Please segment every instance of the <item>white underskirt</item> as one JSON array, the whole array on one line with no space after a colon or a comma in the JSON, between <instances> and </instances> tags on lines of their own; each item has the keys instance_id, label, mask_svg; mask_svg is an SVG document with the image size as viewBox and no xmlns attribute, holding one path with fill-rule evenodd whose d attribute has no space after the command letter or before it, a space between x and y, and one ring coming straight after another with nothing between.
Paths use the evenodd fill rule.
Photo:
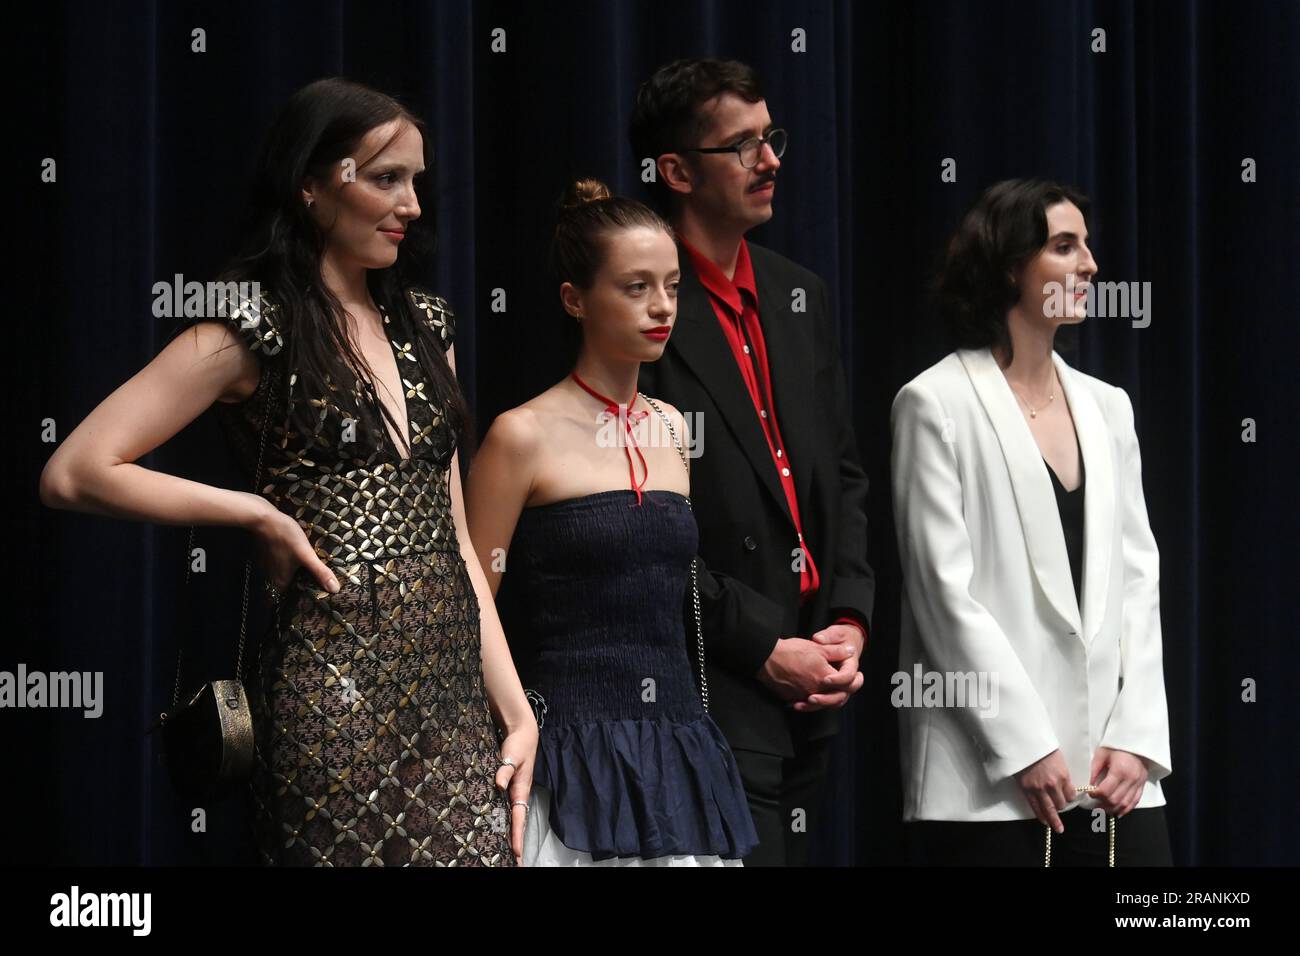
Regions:
<instances>
[{"instance_id":1,"label":"white underskirt","mask_svg":"<svg viewBox=\"0 0 1300 956\"><path fill-rule=\"evenodd\" d=\"M589 853L569 848L560 841L549 825L549 793L545 788L534 786L530 798L530 805L524 838L523 863L524 867L593 866L624 867L629 866L668 866L691 867L744 866L741 859L724 859L715 855L679 855L659 857L647 860L639 857L618 857L595 861Z\"/></svg>"}]
</instances>

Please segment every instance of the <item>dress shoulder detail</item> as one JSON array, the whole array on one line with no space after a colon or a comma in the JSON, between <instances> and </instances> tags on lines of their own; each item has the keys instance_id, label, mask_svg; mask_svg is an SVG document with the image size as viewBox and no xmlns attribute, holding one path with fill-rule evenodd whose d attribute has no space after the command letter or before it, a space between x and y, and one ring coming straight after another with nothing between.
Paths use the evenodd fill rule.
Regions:
<instances>
[{"instance_id":1,"label":"dress shoulder detail","mask_svg":"<svg viewBox=\"0 0 1300 956\"><path fill-rule=\"evenodd\" d=\"M422 288L413 287L406 290L407 298L428 328L435 332L444 352L450 349L455 339L455 315L447 301L440 296L435 295Z\"/></svg>"},{"instance_id":2,"label":"dress shoulder detail","mask_svg":"<svg viewBox=\"0 0 1300 956\"><path fill-rule=\"evenodd\" d=\"M284 346L283 328L280 307L266 292L260 291L254 295L225 300L221 303L220 314L224 316L232 331L244 341L252 352L271 357L281 352Z\"/></svg>"}]
</instances>

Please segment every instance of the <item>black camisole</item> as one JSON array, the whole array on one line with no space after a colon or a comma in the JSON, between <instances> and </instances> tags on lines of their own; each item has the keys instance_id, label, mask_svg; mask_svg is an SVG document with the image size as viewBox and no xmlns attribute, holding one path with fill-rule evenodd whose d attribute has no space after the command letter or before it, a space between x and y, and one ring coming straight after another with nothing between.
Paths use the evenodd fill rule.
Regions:
<instances>
[{"instance_id":1,"label":"black camisole","mask_svg":"<svg viewBox=\"0 0 1300 956\"><path fill-rule=\"evenodd\" d=\"M1073 491L1067 491L1049 464L1044 460L1044 464L1050 476L1054 490L1066 545L1077 601L1081 607L1082 559L1084 532L1084 499L1085 479L1083 458L1080 454L1080 485Z\"/></svg>"}]
</instances>

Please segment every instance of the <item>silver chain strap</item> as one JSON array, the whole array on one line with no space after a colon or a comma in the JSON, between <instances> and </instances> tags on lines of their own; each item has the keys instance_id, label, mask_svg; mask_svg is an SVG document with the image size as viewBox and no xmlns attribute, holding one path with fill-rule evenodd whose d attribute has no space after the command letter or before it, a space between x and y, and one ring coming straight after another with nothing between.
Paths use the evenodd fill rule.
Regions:
<instances>
[{"instance_id":1,"label":"silver chain strap","mask_svg":"<svg viewBox=\"0 0 1300 956\"><path fill-rule=\"evenodd\" d=\"M259 492L261 470L271 408L275 401L277 380L273 369L267 368L263 373L270 376L271 384L263 413L263 419L254 482L254 493ZM249 584L253 561L249 557L245 566L240 631L235 674L236 679L242 679L244 650L246 639L247 617L249 598ZM183 638L177 654L177 662L172 699L173 709L179 704L184 644ZM191 525L186 552L186 567L185 582L187 595L191 565L195 526ZM277 621L279 612L279 597L277 592L275 598Z\"/></svg>"},{"instance_id":2,"label":"silver chain strap","mask_svg":"<svg viewBox=\"0 0 1300 956\"><path fill-rule=\"evenodd\" d=\"M697 573L698 558L693 557L691 563L692 595L696 630L701 701L705 713L709 712L709 701L707 683L704 642L702 630L702 622ZM690 470L688 461L681 442L669 418L655 401L642 393L638 392L639 396L657 412L667 427L689 476ZM693 511L689 494L685 496L688 507Z\"/></svg>"}]
</instances>

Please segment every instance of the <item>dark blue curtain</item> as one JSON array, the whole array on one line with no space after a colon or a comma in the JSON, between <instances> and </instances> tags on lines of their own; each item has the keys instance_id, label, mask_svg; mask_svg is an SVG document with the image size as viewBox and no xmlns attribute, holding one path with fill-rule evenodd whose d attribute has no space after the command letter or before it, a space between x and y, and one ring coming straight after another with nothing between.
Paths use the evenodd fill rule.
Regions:
<instances>
[{"instance_id":1,"label":"dark blue curtain","mask_svg":"<svg viewBox=\"0 0 1300 956\"><path fill-rule=\"evenodd\" d=\"M31 828L11 851L24 862L153 863L250 860L238 803L214 810L202 835L172 798L142 729L170 692L177 636L198 633L209 677L232 669L245 541L239 533L199 528L215 571L194 595L179 594L185 531L44 510L35 497L39 470L55 446L30 439L49 418L63 437L105 396L157 353L171 327L151 314L153 282L210 275L230 249L244 188L269 117L292 90L323 75L343 74L400 95L428 119L435 147L440 255L433 282L460 313L459 370L484 432L494 416L566 375L569 341L543 267L551 204L572 175L598 175L622 193L641 193L625 127L636 83L678 55L743 58L762 72L774 121L790 130L773 220L751 236L821 273L833 294L861 449L873 482L871 558L880 580L865 686L850 705L837 747L821 861L889 865L902 859L896 720L887 698L896 665L899 579L889 497L889 407L897 388L948 351L923 291L947 235L984 185L1014 175L1070 180L1092 196L1091 241L1104 280L1151 283L1151 325L1097 317L1059 344L1074 365L1128 390L1137 414L1148 508L1162 555L1163 630L1175 773L1165 783L1176 863L1275 864L1300 860L1295 804L1297 625L1294 492L1297 407L1295 268L1300 259L1298 5L1291 3L656 2L652 3L54 4L16 33L22 55L11 88L24 107L18 229L35 231L10 286L22 289L15 352L22 441L15 478L18 615L0 669L104 671L105 713L94 721L59 711L5 713L4 740L31 782L15 799L59 825ZM215 428L206 416L140 464L239 487ZM57 184L37 181L43 158L57 159ZM207 52L192 52L193 30L205 30ZM1256 441L1242 441L1244 419L1255 421ZM505 312L492 310L493 290L504 290ZM944 160L955 162L956 181L941 179ZM1245 681L1257 685L1257 701L1242 701Z\"/></svg>"}]
</instances>

